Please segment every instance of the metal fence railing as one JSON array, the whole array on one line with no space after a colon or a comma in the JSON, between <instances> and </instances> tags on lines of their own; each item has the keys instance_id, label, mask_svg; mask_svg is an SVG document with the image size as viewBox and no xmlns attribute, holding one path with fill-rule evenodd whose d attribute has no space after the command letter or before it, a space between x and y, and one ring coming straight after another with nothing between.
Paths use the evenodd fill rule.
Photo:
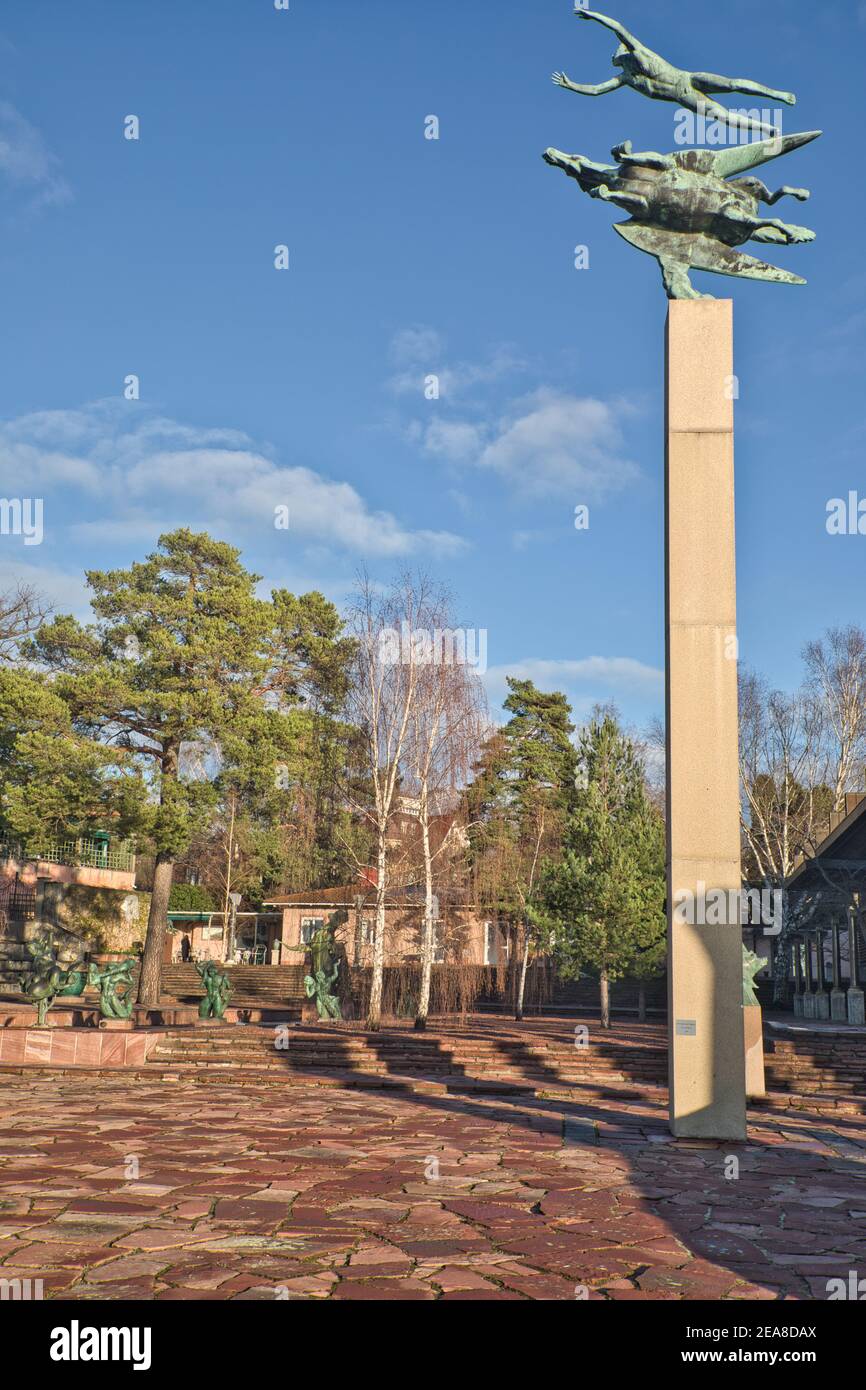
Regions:
<instances>
[{"instance_id":1,"label":"metal fence railing","mask_svg":"<svg viewBox=\"0 0 866 1390\"><path fill-rule=\"evenodd\" d=\"M36 890L35 885L21 883L17 878L0 881L0 923L11 921L24 921L32 919L35 915L36 901Z\"/></svg>"},{"instance_id":2,"label":"metal fence railing","mask_svg":"<svg viewBox=\"0 0 866 1390\"><path fill-rule=\"evenodd\" d=\"M28 862L39 861L74 867L90 867L132 872L135 868L135 855L128 844L123 842L113 845L105 841L89 838L22 845L0 837L0 859L15 859Z\"/></svg>"}]
</instances>

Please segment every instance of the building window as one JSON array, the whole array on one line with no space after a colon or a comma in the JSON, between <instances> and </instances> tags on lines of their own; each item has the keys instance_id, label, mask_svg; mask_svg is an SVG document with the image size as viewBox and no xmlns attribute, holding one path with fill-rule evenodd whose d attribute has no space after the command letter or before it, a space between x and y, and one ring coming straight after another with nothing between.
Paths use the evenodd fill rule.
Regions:
<instances>
[{"instance_id":1,"label":"building window","mask_svg":"<svg viewBox=\"0 0 866 1390\"><path fill-rule=\"evenodd\" d=\"M444 939L443 924L441 920L437 920L433 925L433 959L434 963L445 963L445 944Z\"/></svg>"},{"instance_id":2,"label":"building window","mask_svg":"<svg viewBox=\"0 0 866 1390\"><path fill-rule=\"evenodd\" d=\"M484 923L484 964L494 966L498 964L498 932L496 924L491 922Z\"/></svg>"},{"instance_id":3,"label":"building window","mask_svg":"<svg viewBox=\"0 0 866 1390\"><path fill-rule=\"evenodd\" d=\"M305 945L311 944L312 939L316 932L320 930L324 925L324 918L320 917L301 917L301 943Z\"/></svg>"}]
</instances>

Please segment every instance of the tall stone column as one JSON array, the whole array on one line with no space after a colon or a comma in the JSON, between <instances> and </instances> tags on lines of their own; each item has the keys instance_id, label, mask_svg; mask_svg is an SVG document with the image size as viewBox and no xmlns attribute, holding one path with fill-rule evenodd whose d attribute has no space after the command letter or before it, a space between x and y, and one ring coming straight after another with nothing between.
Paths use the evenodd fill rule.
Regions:
<instances>
[{"instance_id":1,"label":"tall stone column","mask_svg":"<svg viewBox=\"0 0 866 1390\"><path fill-rule=\"evenodd\" d=\"M814 1019L817 1015L815 984L813 969L812 946L812 933L808 930L804 935L806 992L804 998L804 1004L803 1017Z\"/></svg>"},{"instance_id":2,"label":"tall stone column","mask_svg":"<svg viewBox=\"0 0 866 1390\"><path fill-rule=\"evenodd\" d=\"M830 1019L843 1022L847 1020L847 1010L846 997L842 982L841 962L840 924L838 916L834 916L832 924L832 968L833 974L832 987L830 995Z\"/></svg>"},{"instance_id":3,"label":"tall stone column","mask_svg":"<svg viewBox=\"0 0 866 1390\"><path fill-rule=\"evenodd\" d=\"M849 987L847 993L847 1017L849 1023L862 1025L866 1020L866 1007L864 1007L864 992L859 983L859 965L860 951L858 914L854 907L849 907L847 916L848 924L849 964Z\"/></svg>"},{"instance_id":4,"label":"tall stone column","mask_svg":"<svg viewBox=\"0 0 866 1390\"><path fill-rule=\"evenodd\" d=\"M802 947L800 937L794 937L792 944L794 977L793 1010L794 1016L803 1016L803 976Z\"/></svg>"},{"instance_id":5,"label":"tall stone column","mask_svg":"<svg viewBox=\"0 0 866 1390\"><path fill-rule=\"evenodd\" d=\"M817 1019L826 1020L830 1019L830 1002L827 987L827 979L825 955L825 933L822 926L815 929L817 988L815 998L815 1015Z\"/></svg>"},{"instance_id":6,"label":"tall stone column","mask_svg":"<svg viewBox=\"0 0 866 1390\"><path fill-rule=\"evenodd\" d=\"M746 1136L742 974L742 933L738 911L728 911L722 924L705 924L701 903L712 890L735 891L737 906L741 890L734 525L733 388L732 300L671 300L666 330L666 661L668 864L668 966L670 1125L674 1135L739 1140ZM680 919L684 893L698 906L694 924Z\"/></svg>"}]
</instances>

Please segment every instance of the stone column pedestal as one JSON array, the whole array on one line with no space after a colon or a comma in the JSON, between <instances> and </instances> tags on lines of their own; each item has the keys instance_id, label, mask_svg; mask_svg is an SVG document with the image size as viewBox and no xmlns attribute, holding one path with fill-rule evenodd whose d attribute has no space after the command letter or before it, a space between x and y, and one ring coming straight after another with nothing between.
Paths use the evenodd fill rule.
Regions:
<instances>
[{"instance_id":1,"label":"stone column pedestal","mask_svg":"<svg viewBox=\"0 0 866 1390\"><path fill-rule=\"evenodd\" d=\"M810 990L803 996L803 1017L809 1019L814 1019L817 1015L816 994Z\"/></svg>"},{"instance_id":2,"label":"stone column pedestal","mask_svg":"<svg viewBox=\"0 0 866 1390\"><path fill-rule=\"evenodd\" d=\"M863 1025L866 1021L866 1007L864 1007L864 991L859 988L849 988L846 995L847 1005L847 1020L849 1024Z\"/></svg>"},{"instance_id":3,"label":"stone column pedestal","mask_svg":"<svg viewBox=\"0 0 866 1390\"><path fill-rule=\"evenodd\" d=\"M700 902L713 890L741 892L734 529L732 304L731 300L670 301L666 340L666 504L665 508L668 887L668 948L670 1127L676 1136L742 1140L746 1138L744 1041L742 1013L742 934L738 909L724 925L706 925ZM684 922L676 909L686 893L697 906L701 920Z\"/></svg>"},{"instance_id":4,"label":"stone column pedestal","mask_svg":"<svg viewBox=\"0 0 866 1390\"><path fill-rule=\"evenodd\" d=\"M830 999L828 993L822 989L814 996L815 1002L815 1017L820 1020L829 1020L830 1016Z\"/></svg>"},{"instance_id":5,"label":"stone column pedestal","mask_svg":"<svg viewBox=\"0 0 866 1390\"><path fill-rule=\"evenodd\" d=\"M760 1005L743 1005L743 1015L745 1062L745 1083L746 1095L748 1099L761 1098L766 1094L765 1081L762 1023L762 1013Z\"/></svg>"},{"instance_id":6,"label":"stone column pedestal","mask_svg":"<svg viewBox=\"0 0 866 1390\"><path fill-rule=\"evenodd\" d=\"M830 994L830 1019L837 1021L847 1021L847 1008L845 991L838 989L833 989Z\"/></svg>"}]
</instances>

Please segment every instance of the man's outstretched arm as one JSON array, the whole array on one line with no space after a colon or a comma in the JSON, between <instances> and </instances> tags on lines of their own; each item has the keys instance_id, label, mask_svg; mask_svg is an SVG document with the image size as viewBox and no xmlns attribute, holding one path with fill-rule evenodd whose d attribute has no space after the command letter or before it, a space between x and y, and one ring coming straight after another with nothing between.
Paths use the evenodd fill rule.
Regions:
<instances>
[{"instance_id":1,"label":"man's outstretched arm","mask_svg":"<svg viewBox=\"0 0 866 1390\"><path fill-rule=\"evenodd\" d=\"M625 81L624 76L618 76L600 84L592 85L572 83L563 72L557 72L552 75L552 80L555 84L575 93L593 96L601 95L614 90L623 85Z\"/></svg>"},{"instance_id":2,"label":"man's outstretched arm","mask_svg":"<svg viewBox=\"0 0 866 1390\"><path fill-rule=\"evenodd\" d=\"M578 5L574 12L577 17L590 20L595 20L615 33L626 46L633 49L641 46L639 40L619 22L604 15L584 8Z\"/></svg>"}]
</instances>

